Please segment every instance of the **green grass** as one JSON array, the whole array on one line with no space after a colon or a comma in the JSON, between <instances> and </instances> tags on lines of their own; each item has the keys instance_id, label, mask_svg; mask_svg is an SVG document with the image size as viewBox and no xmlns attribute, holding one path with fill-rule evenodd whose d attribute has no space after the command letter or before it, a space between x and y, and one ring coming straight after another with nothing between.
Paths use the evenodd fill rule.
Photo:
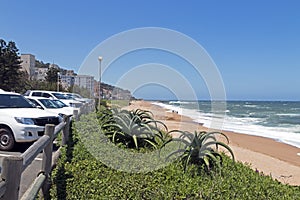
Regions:
<instances>
[{"instance_id":1,"label":"green grass","mask_svg":"<svg viewBox=\"0 0 300 200\"><path fill-rule=\"evenodd\" d=\"M300 199L300 187L285 185L275 180L270 177L256 172L239 162L233 162L229 157L222 155L223 161L222 168L207 173L206 170L194 165L189 165L186 173L181 162L176 161L162 168L156 170L143 173L131 173L119 171L106 166L92 155L85 146L84 137L89 136L93 142L92 147L97 149L100 145L93 128L89 129L87 124L76 122L80 124L81 129L87 130L85 134L80 133L76 130L73 131L68 146L63 147L63 152L56 169L52 173L53 186L51 190L52 199L223 199L281 199ZM145 162L140 162L138 168L147 167ZM105 155L113 155L112 150L107 149ZM129 151L137 151L132 149ZM143 150L138 151L143 152Z\"/></svg>"},{"instance_id":2,"label":"green grass","mask_svg":"<svg viewBox=\"0 0 300 200\"><path fill-rule=\"evenodd\" d=\"M131 100L107 100L107 105L113 108L121 108L129 105L130 101Z\"/></svg>"}]
</instances>

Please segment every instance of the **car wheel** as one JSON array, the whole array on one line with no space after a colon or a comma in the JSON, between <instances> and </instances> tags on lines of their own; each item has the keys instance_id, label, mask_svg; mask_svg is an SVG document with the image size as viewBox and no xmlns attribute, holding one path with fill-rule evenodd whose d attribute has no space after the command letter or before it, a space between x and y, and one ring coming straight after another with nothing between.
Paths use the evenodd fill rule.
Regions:
<instances>
[{"instance_id":1,"label":"car wheel","mask_svg":"<svg viewBox=\"0 0 300 200\"><path fill-rule=\"evenodd\" d=\"M14 137L10 129L8 128L0 128L0 150L7 150L5 151L11 150L14 146L15 142Z\"/></svg>"}]
</instances>

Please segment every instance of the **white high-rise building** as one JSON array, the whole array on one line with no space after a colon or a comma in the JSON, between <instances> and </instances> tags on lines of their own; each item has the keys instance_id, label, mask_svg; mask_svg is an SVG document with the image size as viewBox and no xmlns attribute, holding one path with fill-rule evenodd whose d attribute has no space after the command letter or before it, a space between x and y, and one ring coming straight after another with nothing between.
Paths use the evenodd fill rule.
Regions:
<instances>
[{"instance_id":1,"label":"white high-rise building","mask_svg":"<svg viewBox=\"0 0 300 200\"><path fill-rule=\"evenodd\" d=\"M68 89L66 88L71 87L73 86L75 81L75 77L74 76L66 75L59 75L60 84L64 87L62 88Z\"/></svg>"},{"instance_id":2,"label":"white high-rise building","mask_svg":"<svg viewBox=\"0 0 300 200\"><path fill-rule=\"evenodd\" d=\"M36 68L35 71L35 79L38 80L42 80L44 81L47 75L48 69L49 68Z\"/></svg>"},{"instance_id":3,"label":"white high-rise building","mask_svg":"<svg viewBox=\"0 0 300 200\"><path fill-rule=\"evenodd\" d=\"M88 89L90 92L90 94L94 94L94 76L84 75L79 75L75 76L75 82L74 84L79 86L80 87Z\"/></svg>"}]
</instances>

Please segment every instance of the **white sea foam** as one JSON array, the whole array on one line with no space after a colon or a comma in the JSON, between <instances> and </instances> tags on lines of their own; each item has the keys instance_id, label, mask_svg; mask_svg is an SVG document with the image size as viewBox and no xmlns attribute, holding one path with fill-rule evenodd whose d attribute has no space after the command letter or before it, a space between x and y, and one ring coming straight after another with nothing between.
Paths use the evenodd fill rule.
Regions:
<instances>
[{"instance_id":1,"label":"white sea foam","mask_svg":"<svg viewBox=\"0 0 300 200\"><path fill-rule=\"evenodd\" d=\"M204 126L208 128L220 129L245 134L265 137L269 138L300 148L300 125L298 125L287 127L270 127L264 126L260 124L264 119L260 118L250 117L245 117L241 118L211 113L204 113L194 109L190 109L180 108L179 106L166 104L157 102L152 104L154 104L170 110L176 111L180 114L190 117L196 122L200 123ZM298 114L293 114L290 116L298 116ZM283 114L285 116L289 114Z\"/></svg>"},{"instance_id":2,"label":"white sea foam","mask_svg":"<svg viewBox=\"0 0 300 200\"><path fill-rule=\"evenodd\" d=\"M153 102L152 104L162 107L170 111L174 111L179 113L177 114L182 114L182 109L180 107L173 105L166 104L158 102Z\"/></svg>"},{"instance_id":3,"label":"white sea foam","mask_svg":"<svg viewBox=\"0 0 300 200\"><path fill-rule=\"evenodd\" d=\"M247 104L245 105L244 106L244 107L253 108L257 107L257 105L251 105Z\"/></svg>"},{"instance_id":4,"label":"white sea foam","mask_svg":"<svg viewBox=\"0 0 300 200\"><path fill-rule=\"evenodd\" d=\"M192 102L182 101L170 101L169 104L188 104Z\"/></svg>"},{"instance_id":5,"label":"white sea foam","mask_svg":"<svg viewBox=\"0 0 300 200\"><path fill-rule=\"evenodd\" d=\"M300 118L300 114L292 113L283 113L281 114L275 114L278 116L285 116L298 117L299 116Z\"/></svg>"}]
</instances>

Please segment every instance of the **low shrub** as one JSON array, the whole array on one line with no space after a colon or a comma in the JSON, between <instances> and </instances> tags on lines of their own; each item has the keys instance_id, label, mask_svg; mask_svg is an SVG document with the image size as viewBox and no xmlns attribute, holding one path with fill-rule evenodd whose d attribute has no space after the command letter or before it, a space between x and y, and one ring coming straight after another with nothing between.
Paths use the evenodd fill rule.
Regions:
<instances>
[{"instance_id":1,"label":"low shrub","mask_svg":"<svg viewBox=\"0 0 300 200\"><path fill-rule=\"evenodd\" d=\"M68 146L63 147L63 151L57 167L52 174L53 187L51 189L51 193L52 199L223 199L281 199L300 199L300 186L293 186L285 185L275 180L268 176L256 172L239 162L234 162L224 154L220 154L223 162L220 170L213 170L209 173L206 172L205 166L201 167L192 164L186 166L188 173L184 173L184 167L179 161L175 161L164 167L144 173L130 173L110 168L94 157L84 143L82 135L75 129L72 138ZM89 134L94 138L93 130L86 127L82 127L86 132L85 137ZM97 148L97 139L93 147ZM114 152L104 152L109 155ZM79 126L85 126L83 122ZM138 150L132 149L128 151L136 151ZM141 168L144 163L140 162Z\"/></svg>"}]
</instances>

